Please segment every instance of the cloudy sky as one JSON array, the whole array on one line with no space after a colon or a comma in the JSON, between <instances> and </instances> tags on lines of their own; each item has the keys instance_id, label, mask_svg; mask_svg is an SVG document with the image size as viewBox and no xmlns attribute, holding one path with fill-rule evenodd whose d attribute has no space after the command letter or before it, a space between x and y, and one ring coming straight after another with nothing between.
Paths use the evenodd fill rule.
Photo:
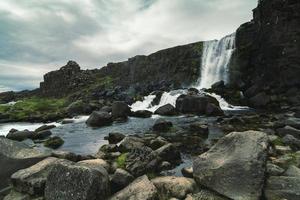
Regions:
<instances>
[{"instance_id":1,"label":"cloudy sky","mask_svg":"<svg viewBox=\"0 0 300 200\"><path fill-rule=\"evenodd\" d=\"M110 62L122 61L137 54L148 54L164 48L204 40L218 39L235 31L239 25L252 19L252 9L256 6L257 0L132 0L0 0L0 91L11 90L31 89L37 87L42 78L43 74L51 70L57 69L69 60L75 60L84 68L100 68Z\"/></svg>"}]
</instances>

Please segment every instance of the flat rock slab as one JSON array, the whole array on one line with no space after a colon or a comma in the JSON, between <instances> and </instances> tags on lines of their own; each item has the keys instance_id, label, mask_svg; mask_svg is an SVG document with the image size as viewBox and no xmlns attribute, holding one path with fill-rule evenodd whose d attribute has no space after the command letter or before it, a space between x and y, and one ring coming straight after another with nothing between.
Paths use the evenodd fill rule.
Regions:
<instances>
[{"instance_id":1,"label":"flat rock slab","mask_svg":"<svg viewBox=\"0 0 300 200\"><path fill-rule=\"evenodd\" d=\"M31 148L25 144L20 142L14 141L4 138L0 138L0 166L4 166L6 167L1 167L0 174L0 189L2 189L6 187L9 183L10 176L15 172L21 169L23 169L33 165L38 162L50 156L50 154L44 153L35 149Z\"/></svg>"},{"instance_id":2,"label":"flat rock slab","mask_svg":"<svg viewBox=\"0 0 300 200\"><path fill-rule=\"evenodd\" d=\"M258 200L262 194L265 172L265 164L267 156L268 138L265 133L256 131L248 131L244 132L233 132L220 139L209 151L196 158L193 164L194 174L194 178L199 185L204 186L225 196L237 200Z\"/></svg>"}]
</instances>

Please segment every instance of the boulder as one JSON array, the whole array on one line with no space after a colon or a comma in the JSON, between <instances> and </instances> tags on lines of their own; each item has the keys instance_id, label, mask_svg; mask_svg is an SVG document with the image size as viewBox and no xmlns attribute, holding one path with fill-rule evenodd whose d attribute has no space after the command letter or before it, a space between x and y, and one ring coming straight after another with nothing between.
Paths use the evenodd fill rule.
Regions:
<instances>
[{"instance_id":1,"label":"boulder","mask_svg":"<svg viewBox=\"0 0 300 200\"><path fill-rule=\"evenodd\" d=\"M267 105L269 102L270 104L270 97L264 92L262 92L257 94L253 97L249 99L251 100L249 100L251 105L257 108L263 107Z\"/></svg>"},{"instance_id":2,"label":"boulder","mask_svg":"<svg viewBox=\"0 0 300 200\"><path fill-rule=\"evenodd\" d=\"M112 121L112 116L107 112L102 112L94 111L87 120L86 123L88 125L92 127L98 127L107 126L111 124L112 124L113 120Z\"/></svg>"},{"instance_id":3,"label":"boulder","mask_svg":"<svg viewBox=\"0 0 300 200\"><path fill-rule=\"evenodd\" d=\"M56 163L67 162L71 162L69 161L52 157L48 157L50 158L45 159L30 167L25 169L22 169L12 174L11 178L11 182L15 190L19 192L37 196L43 196L44 193L46 180L49 173L51 169L51 166Z\"/></svg>"},{"instance_id":4,"label":"boulder","mask_svg":"<svg viewBox=\"0 0 300 200\"><path fill-rule=\"evenodd\" d=\"M36 129L35 132L46 131L44 130L49 130L56 127L55 125L42 125L42 126Z\"/></svg>"},{"instance_id":5,"label":"boulder","mask_svg":"<svg viewBox=\"0 0 300 200\"><path fill-rule=\"evenodd\" d=\"M62 139L58 136L53 136L55 137L52 137L48 139L44 142L44 146L49 148L56 149L58 148L64 144L64 140Z\"/></svg>"},{"instance_id":6,"label":"boulder","mask_svg":"<svg viewBox=\"0 0 300 200\"><path fill-rule=\"evenodd\" d=\"M70 160L71 161L76 162L82 159L82 156L80 155L76 155L75 153L66 151L58 150L53 150L51 156L54 157L62 159Z\"/></svg>"},{"instance_id":7,"label":"boulder","mask_svg":"<svg viewBox=\"0 0 300 200\"><path fill-rule=\"evenodd\" d=\"M105 112L110 113L112 112L112 107L108 106L103 106L100 110L101 112Z\"/></svg>"},{"instance_id":8,"label":"boulder","mask_svg":"<svg viewBox=\"0 0 300 200\"><path fill-rule=\"evenodd\" d=\"M114 119L121 118L126 118L130 115L131 111L130 107L124 102L118 101L117 101L113 103L112 108L112 116Z\"/></svg>"},{"instance_id":9,"label":"boulder","mask_svg":"<svg viewBox=\"0 0 300 200\"><path fill-rule=\"evenodd\" d=\"M51 170L46 181L45 196L46 200L68 199L81 200L92 200L103 199L107 198L110 194L109 178L107 171L103 168L98 166L96 167L92 166L88 167L80 164L70 163L60 163L54 165Z\"/></svg>"},{"instance_id":10,"label":"boulder","mask_svg":"<svg viewBox=\"0 0 300 200\"><path fill-rule=\"evenodd\" d=\"M153 130L159 132L166 132L170 130L173 125L172 122L164 120L165 119L158 119L153 126Z\"/></svg>"},{"instance_id":11,"label":"boulder","mask_svg":"<svg viewBox=\"0 0 300 200\"><path fill-rule=\"evenodd\" d=\"M156 114L166 116L172 116L177 114L177 112L174 106L170 104L166 104L166 105L160 107L153 113Z\"/></svg>"},{"instance_id":12,"label":"boulder","mask_svg":"<svg viewBox=\"0 0 300 200\"><path fill-rule=\"evenodd\" d=\"M190 125L189 130L194 134L201 136L203 138L208 138L209 130L208 126L207 125L200 122L196 122L191 124Z\"/></svg>"},{"instance_id":13,"label":"boulder","mask_svg":"<svg viewBox=\"0 0 300 200\"><path fill-rule=\"evenodd\" d=\"M178 177L166 176L164 177L158 177L151 180L152 183L154 184L158 191L160 199L168 199L172 197L178 198L179 199L183 199L185 198L187 194L192 193L196 190L197 187L195 182L193 179L182 177Z\"/></svg>"},{"instance_id":14,"label":"boulder","mask_svg":"<svg viewBox=\"0 0 300 200\"><path fill-rule=\"evenodd\" d=\"M0 190L7 186L8 185L10 176L15 172L21 169L23 169L33 165L38 162L49 156L50 156L50 154L44 153L35 149L31 148L25 144L0 137L0 166L4 166L6 167L1 167L0 174Z\"/></svg>"},{"instance_id":15,"label":"boulder","mask_svg":"<svg viewBox=\"0 0 300 200\"><path fill-rule=\"evenodd\" d=\"M265 165L267 156L268 138L266 133L255 131L247 131L245 132L233 132L220 139L211 149L194 160L193 166L194 174L194 178L199 185L202 185L221 194L230 198L239 200L244 199L258 200L261 197L264 180L265 170Z\"/></svg>"},{"instance_id":16,"label":"boulder","mask_svg":"<svg viewBox=\"0 0 300 200\"><path fill-rule=\"evenodd\" d=\"M132 136L127 136L121 143L119 146L119 151L124 153L125 152L129 152L133 149L139 148L144 146L144 140L138 137Z\"/></svg>"},{"instance_id":17,"label":"boulder","mask_svg":"<svg viewBox=\"0 0 300 200\"><path fill-rule=\"evenodd\" d=\"M158 198L158 193L156 188L151 181L149 181L148 177L145 175L140 177L135 180L129 185L122 190L117 193L110 198L110 200L157 200Z\"/></svg>"},{"instance_id":18,"label":"boulder","mask_svg":"<svg viewBox=\"0 0 300 200\"><path fill-rule=\"evenodd\" d=\"M44 139L52 135L52 132L49 130L42 130L44 131L34 132L34 133L31 138L31 139L35 139L33 140L37 139L39 140L40 139Z\"/></svg>"},{"instance_id":19,"label":"boulder","mask_svg":"<svg viewBox=\"0 0 300 200\"><path fill-rule=\"evenodd\" d=\"M101 171L101 168L107 169L105 170L108 171L110 170L110 165L105 160L101 159L89 159L91 160L86 160L80 161L76 164L80 165L94 168L100 168Z\"/></svg>"},{"instance_id":20,"label":"boulder","mask_svg":"<svg viewBox=\"0 0 300 200\"><path fill-rule=\"evenodd\" d=\"M35 133L35 132L30 131L26 130L22 131L11 131L7 134L6 138L13 140L20 141L26 140L27 139L32 138Z\"/></svg>"},{"instance_id":21,"label":"boulder","mask_svg":"<svg viewBox=\"0 0 300 200\"><path fill-rule=\"evenodd\" d=\"M75 116L82 115L90 114L91 113L93 108L87 103L82 101L83 100L80 100L76 101L72 103L66 108L66 112L71 116Z\"/></svg>"},{"instance_id":22,"label":"boulder","mask_svg":"<svg viewBox=\"0 0 300 200\"><path fill-rule=\"evenodd\" d=\"M131 116L133 117L142 118L149 118L151 117L153 113L151 111L145 110L138 110L140 111L131 112Z\"/></svg>"},{"instance_id":23,"label":"boulder","mask_svg":"<svg viewBox=\"0 0 300 200\"><path fill-rule=\"evenodd\" d=\"M300 196L299 190L300 186L300 177L280 176L272 176L268 178L266 182L265 191L264 191L266 199L271 200L281 199L294 200L299 200Z\"/></svg>"},{"instance_id":24,"label":"boulder","mask_svg":"<svg viewBox=\"0 0 300 200\"><path fill-rule=\"evenodd\" d=\"M152 148L154 150L155 150L167 144L168 142L166 139L160 136L150 141L148 146Z\"/></svg>"},{"instance_id":25,"label":"boulder","mask_svg":"<svg viewBox=\"0 0 300 200\"><path fill-rule=\"evenodd\" d=\"M107 138L107 140L108 140L110 144L116 144L122 141L125 137L125 135L121 133L113 132L111 134L110 132Z\"/></svg>"},{"instance_id":26,"label":"boulder","mask_svg":"<svg viewBox=\"0 0 300 200\"><path fill-rule=\"evenodd\" d=\"M286 171L284 172L284 176L296 177L300 178L300 169L297 167L293 165L290 165Z\"/></svg>"},{"instance_id":27,"label":"boulder","mask_svg":"<svg viewBox=\"0 0 300 200\"><path fill-rule=\"evenodd\" d=\"M291 135L298 139L300 139L300 130L297 129L290 126L286 126L282 128L280 128L276 130L278 134L282 137L284 137L286 135Z\"/></svg>"},{"instance_id":28,"label":"boulder","mask_svg":"<svg viewBox=\"0 0 300 200\"><path fill-rule=\"evenodd\" d=\"M285 135L282 139L282 142L285 144L290 146L293 150L297 150L300 149L300 140L291 135L287 134L289 135Z\"/></svg>"},{"instance_id":29,"label":"boulder","mask_svg":"<svg viewBox=\"0 0 300 200\"><path fill-rule=\"evenodd\" d=\"M161 158L163 160L168 161L172 163L176 163L176 161L180 161L181 160L181 156L180 153L173 144L169 143L165 145L154 151L154 155L155 154Z\"/></svg>"},{"instance_id":30,"label":"boulder","mask_svg":"<svg viewBox=\"0 0 300 200\"><path fill-rule=\"evenodd\" d=\"M218 101L213 97L206 95L201 94L203 95L182 95L177 98L176 103L176 109L180 112L186 114L194 114L201 115L208 114L212 115L216 113L218 113L217 110L221 111L220 110Z\"/></svg>"},{"instance_id":31,"label":"boulder","mask_svg":"<svg viewBox=\"0 0 300 200\"><path fill-rule=\"evenodd\" d=\"M122 169L118 168L112 176L111 179L111 188L113 193L119 191L124 188L131 183L134 179L134 177L128 172Z\"/></svg>"},{"instance_id":32,"label":"boulder","mask_svg":"<svg viewBox=\"0 0 300 200\"><path fill-rule=\"evenodd\" d=\"M184 200L229 200L229 199L216 193L205 189L201 189L200 192L190 195L187 195L187 198Z\"/></svg>"}]
</instances>

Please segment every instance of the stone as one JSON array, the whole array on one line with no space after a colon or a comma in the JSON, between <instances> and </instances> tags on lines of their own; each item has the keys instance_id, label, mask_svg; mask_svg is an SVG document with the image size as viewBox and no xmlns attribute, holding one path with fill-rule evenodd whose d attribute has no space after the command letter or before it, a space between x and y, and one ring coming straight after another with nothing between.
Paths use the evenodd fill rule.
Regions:
<instances>
[{"instance_id":1,"label":"stone","mask_svg":"<svg viewBox=\"0 0 300 200\"><path fill-rule=\"evenodd\" d=\"M193 179L182 177L178 177L167 176L163 177L158 177L151 180L152 183L154 184L158 191L160 199L167 199L173 197L180 199L181 199L185 198L187 194L192 193L196 190L197 187L195 182Z\"/></svg>"},{"instance_id":2,"label":"stone","mask_svg":"<svg viewBox=\"0 0 300 200\"><path fill-rule=\"evenodd\" d=\"M221 196L216 193L205 189L201 189L200 192L190 195L187 195L187 198L184 200L229 200L229 199L223 196Z\"/></svg>"},{"instance_id":3,"label":"stone","mask_svg":"<svg viewBox=\"0 0 300 200\"><path fill-rule=\"evenodd\" d=\"M89 167L98 168L100 168L101 171L101 167L102 168L106 169L106 171L110 171L110 167L109 163L102 159L89 159L91 160L86 160L80 161L76 164Z\"/></svg>"},{"instance_id":4,"label":"stone","mask_svg":"<svg viewBox=\"0 0 300 200\"><path fill-rule=\"evenodd\" d=\"M125 137L125 135L121 133L113 132L111 134L110 132L107 138L107 140L108 140L110 144L116 144L122 141Z\"/></svg>"},{"instance_id":5,"label":"stone","mask_svg":"<svg viewBox=\"0 0 300 200\"><path fill-rule=\"evenodd\" d=\"M159 132L165 132L169 131L172 126L173 126L172 122L164 120L165 119L159 119L157 120L156 120L154 125L153 126L153 130Z\"/></svg>"},{"instance_id":6,"label":"stone","mask_svg":"<svg viewBox=\"0 0 300 200\"><path fill-rule=\"evenodd\" d=\"M278 176L283 174L284 173L284 169L283 169L280 167L274 164L268 162L267 165L267 171L266 171L268 175L273 176Z\"/></svg>"},{"instance_id":7,"label":"stone","mask_svg":"<svg viewBox=\"0 0 300 200\"><path fill-rule=\"evenodd\" d=\"M300 140L291 135L287 134L289 135L285 135L282 139L282 142L285 144L290 146L293 150L297 150L300 149Z\"/></svg>"},{"instance_id":8,"label":"stone","mask_svg":"<svg viewBox=\"0 0 300 200\"><path fill-rule=\"evenodd\" d=\"M128 172L122 169L118 168L112 176L111 181L111 188L113 193L119 191L129 185L134 179L134 177Z\"/></svg>"},{"instance_id":9,"label":"stone","mask_svg":"<svg viewBox=\"0 0 300 200\"><path fill-rule=\"evenodd\" d=\"M79 155L74 154L76 153L66 151L58 150L53 150L51 154L52 157L56 157L57 158L69 160L75 162L79 161L81 158L81 156Z\"/></svg>"},{"instance_id":10,"label":"stone","mask_svg":"<svg viewBox=\"0 0 300 200\"><path fill-rule=\"evenodd\" d=\"M118 146L115 144L105 144L101 146L99 150L100 151L105 152L103 153L118 152Z\"/></svg>"},{"instance_id":11,"label":"stone","mask_svg":"<svg viewBox=\"0 0 300 200\"><path fill-rule=\"evenodd\" d=\"M168 142L167 140L160 136L150 141L149 146L150 147L154 150L155 150L167 144Z\"/></svg>"},{"instance_id":12,"label":"stone","mask_svg":"<svg viewBox=\"0 0 300 200\"><path fill-rule=\"evenodd\" d=\"M267 105L270 101L270 97L264 92L260 93L251 98L250 97L250 101L249 99L251 105L257 108L258 107L263 107Z\"/></svg>"},{"instance_id":13,"label":"stone","mask_svg":"<svg viewBox=\"0 0 300 200\"><path fill-rule=\"evenodd\" d=\"M300 185L300 178L298 177L294 177L276 176L272 176L267 179L264 194L265 192L266 199L271 200L279 199L298 200L300 197L300 189L299 191Z\"/></svg>"},{"instance_id":14,"label":"stone","mask_svg":"<svg viewBox=\"0 0 300 200\"><path fill-rule=\"evenodd\" d=\"M126 118L130 115L131 111L129 106L124 102L117 101L112 104L112 116L114 119L121 118Z\"/></svg>"},{"instance_id":15,"label":"stone","mask_svg":"<svg viewBox=\"0 0 300 200\"><path fill-rule=\"evenodd\" d=\"M124 153L125 152L129 152L133 149L139 148L144 146L144 142L143 139L139 138L140 137L131 136L127 136L121 143L119 146L119 151Z\"/></svg>"},{"instance_id":16,"label":"stone","mask_svg":"<svg viewBox=\"0 0 300 200\"><path fill-rule=\"evenodd\" d=\"M140 177L135 180L130 184L122 190L113 195L110 199L111 200L157 200L158 198L158 193L156 188L151 181L149 181L148 177L145 175Z\"/></svg>"},{"instance_id":17,"label":"stone","mask_svg":"<svg viewBox=\"0 0 300 200\"><path fill-rule=\"evenodd\" d=\"M49 173L53 164L63 162L70 162L65 160L59 159L53 157L49 157L28 168L20 170L11 175L11 182L15 190L19 192L37 196L43 196L44 194L46 180Z\"/></svg>"},{"instance_id":18,"label":"stone","mask_svg":"<svg viewBox=\"0 0 300 200\"><path fill-rule=\"evenodd\" d=\"M103 199L107 198L110 194L110 190L109 179L107 171L103 168L98 166L96 167L92 166L88 167L80 164L70 163L60 163L54 165L51 170L49 174L46 182L45 195L45 199L50 200L64 199L83 200L92 200Z\"/></svg>"},{"instance_id":19,"label":"stone","mask_svg":"<svg viewBox=\"0 0 300 200\"><path fill-rule=\"evenodd\" d=\"M23 169L33 165L49 156L50 156L50 154L41 152L41 151L31 148L25 144L0 137L0 166L4 166L6 167L1 167L0 174L0 190L4 188L8 185L10 177L13 173L21 169Z\"/></svg>"},{"instance_id":20,"label":"stone","mask_svg":"<svg viewBox=\"0 0 300 200\"><path fill-rule=\"evenodd\" d=\"M33 132L39 132L52 129L56 127L55 125L42 125L42 126L38 128Z\"/></svg>"},{"instance_id":21,"label":"stone","mask_svg":"<svg viewBox=\"0 0 300 200\"><path fill-rule=\"evenodd\" d=\"M189 130L194 134L201 136L203 138L208 138L209 130L208 126L207 125L200 122L198 122L190 124Z\"/></svg>"},{"instance_id":22,"label":"stone","mask_svg":"<svg viewBox=\"0 0 300 200\"><path fill-rule=\"evenodd\" d=\"M111 125L113 121L112 118L112 117L109 113L105 112L94 111L87 120L86 123L88 125L92 127L99 127Z\"/></svg>"},{"instance_id":23,"label":"stone","mask_svg":"<svg viewBox=\"0 0 300 200\"><path fill-rule=\"evenodd\" d=\"M112 112L112 107L110 106L103 106L100 110L101 112L105 112L110 113Z\"/></svg>"},{"instance_id":24,"label":"stone","mask_svg":"<svg viewBox=\"0 0 300 200\"><path fill-rule=\"evenodd\" d=\"M161 158L163 160L168 161L172 163L176 163L176 162L181 160L181 156L180 153L173 144L169 143L165 145L154 151L154 155L155 154Z\"/></svg>"},{"instance_id":25,"label":"stone","mask_svg":"<svg viewBox=\"0 0 300 200\"><path fill-rule=\"evenodd\" d=\"M145 110L140 110L132 112L131 111L131 115L132 117L143 118L149 118L151 117L153 113L151 111Z\"/></svg>"},{"instance_id":26,"label":"stone","mask_svg":"<svg viewBox=\"0 0 300 200\"><path fill-rule=\"evenodd\" d=\"M284 176L287 176L296 177L300 178L300 169L297 167L293 165L290 165L286 171L284 172Z\"/></svg>"},{"instance_id":27,"label":"stone","mask_svg":"<svg viewBox=\"0 0 300 200\"><path fill-rule=\"evenodd\" d=\"M233 199L248 199L259 200L261 195L264 181L265 165L267 157L268 138L266 133L255 131L248 131L244 132L233 132L220 139L210 150L195 159L193 165L194 174L193 175L197 183L217 192L222 195L226 196Z\"/></svg>"},{"instance_id":28,"label":"stone","mask_svg":"<svg viewBox=\"0 0 300 200\"><path fill-rule=\"evenodd\" d=\"M275 145L275 147L274 147L277 154L282 155L287 154L292 152L291 148L288 146Z\"/></svg>"},{"instance_id":29,"label":"stone","mask_svg":"<svg viewBox=\"0 0 300 200\"><path fill-rule=\"evenodd\" d=\"M34 132L34 133L32 137L32 139L36 140L34 139L36 139L40 140L38 139L44 139L52 135L52 132L49 130L42 130L44 131Z\"/></svg>"},{"instance_id":30,"label":"stone","mask_svg":"<svg viewBox=\"0 0 300 200\"><path fill-rule=\"evenodd\" d=\"M167 161L162 161L164 162L161 162L158 168L158 171L162 171L172 169L172 164L171 163Z\"/></svg>"},{"instance_id":31,"label":"stone","mask_svg":"<svg viewBox=\"0 0 300 200\"><path fill-rule=\"evenodd\" d=\"M153 113L156 114L164 116L173 116L177 114L177 112L174 106L170 104L166 104L166 105L160 107Z\"/></svg>"},{"instance_id":32,"label":"stone","mask_svg":"<svg viewBox=\"0 0 300 200\"><path fill-rule=\"evenodd\" d=\"M44 146L49 148L56 149L58 148L64 144L64 140L62 139L58 136L53 136L55 137L52 137L48 139L44 142Z\"/></svg>"},{"instance_id":33,"label":"stone","mask_svg":"<svg viewBox=\"0 0 300 200\"><path fill-rule=\"evenodd\" d=\"M6 196L5 197L3 200L44 200L44 198L42 197L31 196L28 194L21 193L16 191L12 189L8 195Z\"/></svg>"},{"instance_id":34,"label":"stone","mask_svg":"<svg viewBox=\"0 0 300 200\"><path fill-rule=\"evenodd\" d=\"M34 132L26 130L22 131L12 131L11 133L11 131L7 134L6 138L13 140L20 141L22 141L26 139L32 138L34 134Z\"/></svg>"},{"instance_id":35,"label":"stone","mask_svg":"<svg viewBox=\"0 0 300 200\"><path fill-rule=\"evenodd\" d=\"M63 119L61 122L61 124L71 124L75 122L75 120L71 119Z\"/></svg>"},{"instance_id":36,"label":"stone","mask_svg":"<svg viewBox=\"0 0 300 200\"><path fill-rule=\"evenodd\" d=\"M286 126L282 128L280 128L276 130L278 134L282 137L284 137L286 135L291 135L298 139L300 139L300 130L297 129L290 126Z\"/></svg>"},{"instance_id":37,"label":"stone","mask_svg":"<svg viewBox=\"0 0 300 200\"><path fill-rule=\"evenodd\" d=\"M185 167L181 169L181 172L184 177L189 178L193 178L193 168L191 167Z\"/></svg>"}]
</instances>

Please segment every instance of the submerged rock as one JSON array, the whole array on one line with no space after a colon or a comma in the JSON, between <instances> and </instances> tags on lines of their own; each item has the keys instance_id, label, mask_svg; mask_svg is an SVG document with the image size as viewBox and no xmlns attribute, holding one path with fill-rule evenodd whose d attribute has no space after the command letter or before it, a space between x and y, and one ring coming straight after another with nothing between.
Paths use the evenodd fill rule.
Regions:
<instances>
[{"instance_id":1,"label":"submerged rock","mask_svg":"<svg viewBox=\"0 0 300 200\"><path fill-rule=\"evenodd\" d=\"M156 131L161 132L165 132L169 131L172 126L173 126L172 122L164 120L165 119L158 119L153 126L153 130Z\"/></svg>"},{"instance_id":2,"label":"submerged rock","mask_svg":"<svg viewBox=\"0 0 300 200\"><path fill-rule=\"evenodd\" d=\"M157 200L158 198L158 192L156 188L152 182L150 181L146 175L140 177L135 180L129 185L125 188L114 195L109 199L111 200Z\"/></svg>"},{"instance_id":3,"label":"submerged rock","mask_svg":"<svg viewBox=\"0 0 300 200\"><path fill-rule=\"evenodd\" d=\"M28 167L42 160L51 155L29 147L26 144L14 141L4 138L0 138L0 166L4 166L6 167L1 167L0 174L0 189L1 189L7 186L9 182L9 179L12 174L20 169L23 169Z\"/></svg>"},{"instance_id":4,"label":"submerged rock","mask_svg":"<svg viewBox=\"0 0 300 200\"><path fill-rule=\"evenodd\" d=\"M194 170L194 177L197 183L204 186L232 199L250 199L257 200L261 197L265 174L265 164L267 156L268 138L266 134L262 132L252 131L247 131L245 132L233 132L220 139L211 149L194 160L193 168Z\"/></svg>"},{"instance_id":5,"label":"submerged rock","mask_svg":"<svg viewBox=\"0 0 300 200\"><path fill-rule=\"evenodd\" d=\"M87 120L86 123L88 125L92 127L98 127L107 126L111 124L112 124L113 120L112 121L112 116L107 112L102 112L94 111Z\"/></svg>"},{"instance_id":6,"label":"submerged rock","mask_svg":"<svg viewBox=\"0 0 300 200\"><path fill-rule=\"evenodd\" d=\"M44 142L44 146L49 148L56 149L63 145L64 144L64 140L57 136L53 136L55 137L52 137L48 139Z\"/></svg>"},{"instance_id":7,"label":"submerged rock","mask_svg":"<svg viewBox=\"0 0 300 200\"><path fill-rule=\"evenodd\" d=\"M131 112L131 116L133 117L142 118L149 118L151 117L153 113L151 111L145 110L138 110L140 111Z\"/></svg>"},{"instance_id":8,"label":"submerged rock","mask_svg":"<svg viewBox=\"0 0 300 200\"><path fill-rule=\"evenodd\" d=\"M170 104L166 104L166 105L160 107L153 113L156 114L166 116L172 116L177 114L177 112L174 106Z\"/></svg>"},{"instance_id":9,"label":"submerged rock","mask_svg":"<svg viewBox=\"0 0 300 200\"><path fill-rule=\"evenodd\" d=\"M26 130L22 131L17 131L13 130L13 131L11 130L7 135L6 137L9 139L18 141L22 141L30 138L34 138L33 137L35 133L35 132L30 131Z\"/></svg>"}]
</instances>

